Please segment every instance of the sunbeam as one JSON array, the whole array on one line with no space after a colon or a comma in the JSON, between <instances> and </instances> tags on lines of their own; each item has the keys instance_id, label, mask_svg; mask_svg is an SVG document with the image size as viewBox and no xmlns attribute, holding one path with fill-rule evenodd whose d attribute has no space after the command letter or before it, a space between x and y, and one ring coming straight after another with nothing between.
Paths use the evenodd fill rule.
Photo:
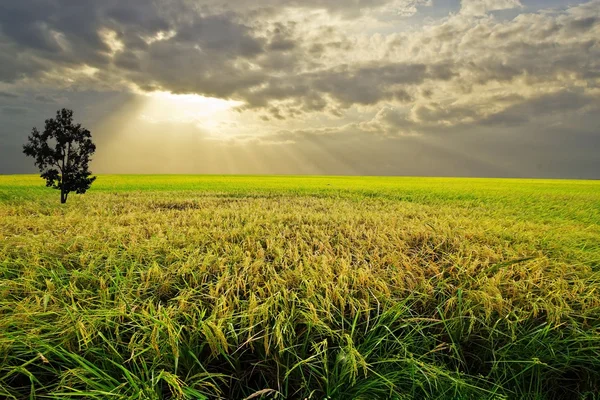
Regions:
<instances>
[{"instance_id":1,"label":"sunbeam","mask_svg":"<svg viewBox=\"0 0 600 400\"><path fill-rule=\"evenodd\" d=\"M222 129L228 124L237 120L238 114L232 111L236 107L244 104L238 101L221 99L192 94L174 94L169 92L159 91L143 94L146 100L142 109L137 117L151 123L156 123L167 122L192 124L196 125L201 129L211 132L217 132L221 135L227 135L232 133L226 129Z\"/></svg>"}]
</instances>

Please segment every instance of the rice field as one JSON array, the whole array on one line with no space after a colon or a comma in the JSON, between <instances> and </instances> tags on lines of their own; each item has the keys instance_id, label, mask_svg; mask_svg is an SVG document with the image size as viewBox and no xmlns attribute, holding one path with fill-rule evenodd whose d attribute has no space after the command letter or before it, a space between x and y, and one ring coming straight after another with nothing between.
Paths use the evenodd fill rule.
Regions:
<instances>
[{"instance_id":1,"label":"rice field","mask_svg":"<svg viewBox=\"0 0 600 400\"><path fill-rule=\"evenodd\" d=\"M0 176L0 398L13 399L531 399L600 399L600 181L344 177L162 176L100 176L87 195L70 197L67 205L59 205L59 192L46 188L39 176Z\"/></svg>"}]
</instances>

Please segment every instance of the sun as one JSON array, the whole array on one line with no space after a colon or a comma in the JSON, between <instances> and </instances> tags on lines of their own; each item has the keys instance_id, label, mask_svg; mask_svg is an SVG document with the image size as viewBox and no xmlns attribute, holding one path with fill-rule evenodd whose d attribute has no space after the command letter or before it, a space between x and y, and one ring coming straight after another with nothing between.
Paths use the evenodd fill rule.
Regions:
<instances>
[{"instance_id":1,"label":"sun","mask_svg":"<svg viewBox=\"0 0 600 400\"><path fill-rule=\"evenodd\" d=\"M217 128L222 124L235 119L237 113L233 110L244 103L238 101L215 98L192 94L174 94L170 92L160 91L155 92L145 93L145 103L140 113L140 118L150 122L164 122L194 124L205 129L212 129Z\"/></svg>"}]
</instances>

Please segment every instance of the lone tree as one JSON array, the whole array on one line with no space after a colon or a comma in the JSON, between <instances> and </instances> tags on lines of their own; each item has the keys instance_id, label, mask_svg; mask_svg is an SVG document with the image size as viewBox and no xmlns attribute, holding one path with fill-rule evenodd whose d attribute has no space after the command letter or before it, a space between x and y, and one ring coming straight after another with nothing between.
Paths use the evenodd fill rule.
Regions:
<instances>
[{"instance_id":1,"label":"lone tree","mask_svg":"<svg viewBox=\"0 0 600 400\"><path fill-rule=\"evenodd\" d=\"M46 186L61 190L61 203L66 203L69 193L74 192L81 195L88 190L97 177L92 177L88 167L96 148L91 139L91 133L80 125L73 123L73 110L63 109L56 112L56 118L46 119L44 132L40 133L36 127L32 128L32 133L28 138L28 143L23 146L25 155L35 158L35 164L41 172L40 176L46 180Z\"/></svg>"}]
</instances>

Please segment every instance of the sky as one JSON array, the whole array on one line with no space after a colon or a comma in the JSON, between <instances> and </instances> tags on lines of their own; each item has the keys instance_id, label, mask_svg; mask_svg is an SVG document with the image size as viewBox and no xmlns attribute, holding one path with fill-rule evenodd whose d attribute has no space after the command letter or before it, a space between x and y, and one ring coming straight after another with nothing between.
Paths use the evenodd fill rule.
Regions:
<instances>
[{"instance_id":1,"label":"sky","mask_svg":"<svg viewBox=\"0 0 600 400\"><path fill-rule=\"evenodd\" d=\"M36 173L33 162L21 153L32 127L40 127L62 107L74 109L75 120L90 130L98 148L90 168L95 173L286 174L454 176L561 178L600 179L600 0L583 1L535 0L133 0L0 0L0 174Z\"/></svg>"}]
</instances>

